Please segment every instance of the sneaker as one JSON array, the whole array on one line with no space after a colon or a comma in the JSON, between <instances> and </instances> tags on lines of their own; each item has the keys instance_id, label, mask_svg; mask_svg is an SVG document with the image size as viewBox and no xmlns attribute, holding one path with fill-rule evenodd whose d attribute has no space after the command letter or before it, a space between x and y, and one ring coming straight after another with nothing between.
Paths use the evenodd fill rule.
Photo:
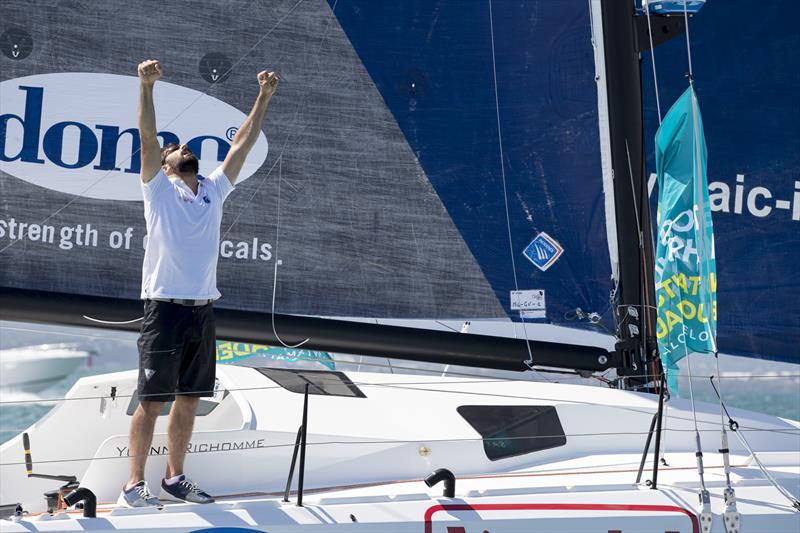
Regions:
<instances>
[{"instance_id":1,"label":"sneaker","mask_svg":"<svg viewBox=\"0 0 800 533\"><path fill-rule=\"evenodd\" d=\"M176 499L191 503L206 504L215 502L214 498L199 488L196 483L187 478L182 474L179 481L173 484L167 484L166 480L162 480L161 487L163 493Z\"/></svg>"},{"instance_id":2,"label":"sneaker","mask_svg":"<svg viewBox=\"0 0 800 533\"><path fill-rule=\"evenodd\" d=\"M142 480L137 483L127 490L125 485L118 499L117 503L122 506L134 508L149 507L161 508L163 507L159 499L151 494L146 481Z\"/></svg>"}]
</instances>

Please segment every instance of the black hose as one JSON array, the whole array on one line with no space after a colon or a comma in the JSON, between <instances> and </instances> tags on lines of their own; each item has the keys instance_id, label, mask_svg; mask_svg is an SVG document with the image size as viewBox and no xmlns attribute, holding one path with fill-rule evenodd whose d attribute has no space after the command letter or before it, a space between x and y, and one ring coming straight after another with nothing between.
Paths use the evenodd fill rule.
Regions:
<instances>
[{"instance_id":1,"label":"black hose","mask_svg":"<svg viewBox=\"0 0 800 533\"><path fill-rule=\"evenodd\" d=\"M63 498L69 507L83 501L83 517L92 518L96 518L96 506L97 502L96 497L92 491L84 487L79 487L68 494Z\"/></svg>"},{"instance_id":2,"label":"black hose","mask_svg":"<svg viewBox=\"0 0 800 533\"><path fill-rule=\"evenodd\" d=\"M441 481L444 481L444 487L443 496L449 498L454 498L455 494L455 477L453 473L447 469L437 469L424 479L425 484L429 487L432 487Z\"/></svg>"}]
</instances>

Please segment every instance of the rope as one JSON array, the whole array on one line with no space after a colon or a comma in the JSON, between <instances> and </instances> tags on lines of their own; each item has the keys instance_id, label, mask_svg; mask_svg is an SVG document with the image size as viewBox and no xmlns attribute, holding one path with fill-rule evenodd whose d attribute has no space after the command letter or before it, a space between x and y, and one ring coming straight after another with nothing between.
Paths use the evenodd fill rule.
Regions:
<instances>
[{"instance_id":1,"label":"rope","mask_svg":"<svg viewBox=\"0 0 800 533\"><path fill-rule=\"evenodd\" d=\"M639 211L638 200L636 193L630 152L628 139L626 137L625 142L627 159L631 188L636 224L641 261L644 262L644 243ZM646 327L648 320L645 314L641 313L638 321L642 329L640 336L643 350L646 352L646 346L647 332ZM642 362L645 372L646 383L650 382L649 366L646 362ZM646 269L643 269L642 285L646 284ZM641 287L643 296L647 294L647 287ZM630 308L626 308L626 318L628 315ZM623 319L619 322L622 326ZM628 334L632 337L634 335Z\"/></svg>"},{"instance_id":2,"label":"rope","mask_svg":"<svg viewBox=\"0 0 800 533\"><path fill-rule=\"evenodd\" d=\"M82 315L83 318L89 321L98 323L102 324L113 325L120 325L131 324L143 320L143 316L138 318L125 321L110 321L99 319L94 318L86 315Z\"/></svg>"},{"instance_id":3,"label":"rope","mask_svg":"<svg viewBox=\"0 0 800 533\"><path fill-rule=\"evenodd\" d=\"M278 268L281 263L278 257L280 227L281 215L280 217L281 197L282 165L283 155L281 154L279 161L279 170L277 200L277 220L275 244L275 254L274 269L273 286L271 304L271 324L273 333L282 346L286 348L297 348L307 343L311 339L308 338L292 345L285 342L279 335L276 328L275 319L275 311L277 288L277 282Z\"/></svg>"},{"instance_id":4,"label":"rope","mask_svg":"<svg viewBox=\"0 0 800 533\"><path fill-rule=\"evenodd\" d=\"M728 457L728 443L724 420L723 411L727 414L727 409L724 408L721 392L721 383L718 391L713 382L714 375L710 379L712 385L719 399L720 411L721 442L721 446L720 450L723 454L725 469L726 485L729 490L734 490L731 488L730 473L730 469ZM719 356L715 353L714 355L716 362L717 375L720 375ZM732 424L735 423L728 414L729 419Z\"/></svg>"},{"instance_id":5,"label":"rope","mask_svg":"<svg viewBox=\"0 0 800 533\"><path fill-rule=\"evenodd\" d=\"M648 33L650 48L652 68L654 79L654 85L658 119L659 123L659 127L662 123L662 117L660 103L660 98L657 79L656 64L655 59L653 38L648 0L644 0L643 3L645 10L648 28Z\"/></svg>"},{"instance_id":6,"label":"rope","mask_svg":"<svg viewBox=\"0 0 800 533\"><path fill-rule=\"evenodd\" d=\"M301 110L308 97L308 92L295 109L291 124L287 127L288 132L280 153L278 157L265 178L259 183L242 208L238 209L238 214L220 239L225 237L232 229L262 186L268 179L277 164L279 171L277 189L277 215L275 246L275 259L273 275L271 306L271 325L273 333L280 344L285 348L293 349L298 348L310 341L310 337L295 344L289 344L282 339L278 333L275 321L278 267L281 263L278 252L281 221L281 215L282 165L284 153L292 138L292 130L296 123ZM317 57L322 49L327 38L329 30L335 17L335 12L338 2L336 0L331 8L331 16L328 21L316 52L313 56ZM299 131L294 137L295 139L300 135Z\"/></svg>"},{"instance_id":7,"label":"rope","mask_svg":"<svg viewBox=\"0 0 800 533\"><path fill-rule=\"evenodd\" d=\"M397 439L377 440L336 440L316 442L308 442L306 446L357 445L383 445L402 444L439 443L483 442L564 438L576 438L617 437L621 435L632 436L648 435L648 432L610 432L608 433L587 433L513 436L505 437L475 437L440 439L406 440ZM39 464L66 463L88 461L119 459L130 459L128 455L115 456L53 459L48 460L34 461L34 465ZM214 450L194 451L189 453L195 454L236 452L293 447L296 445L293 443L264 445L256 448L246 448L239 450ZM0 467L25 465L24 461L16 462L0 463ZM172 454L169 452L156 455L163 456L168 456ZM715 428L707 431L716 431ZM690 430L676 430L680 431L692 431Z\"/></svg>"},{"instance_id":8,"label":"rope","mask_svg":"<svg viewBox=\"0 0 800 533\"><path fill-rule=\"evenodd\" d=\"M497 127L498 133L498 141L501 170L501 174L503 186L503 193L509 250L512 268L515 290L519 291L519 287L514 252L509 210L503 146L499 106L499 100L497 80L496 60L494 34L492 0L489 0L489 14L492 60L493 78ZM524 317L520 314L521 321L523 326L523 332L529 357L525 364L533 371L534 362L533 359L533 354L527 332L526 323Z\"/></svg>"},{"instance_id":9,"label":"rope","mask_svg":"<svg viewBox=\"0 0 800 533\"><path fill-rule=\"evenodd\" d=\"M725 428L723 415L723 411L728 417L729 426L732 432L736 435L753 458L759 468L772 485L786 498L790 501L793 507L800 511L800 501L796 498L777 482L764 466L743 435L739 433L739 425L729 414L722 398L721 389L721 384L719 390L714 384L712 375L711 380L712 386L719 399L720 407L720 415L723 434L725 436ZM727 458L725 462L726 469L725 470L728 488L730 488L730 477L728 469ZM719 374L719 362L717 357L717 370ZM725 445L726 439L723 439L723 446Z\"/></svg>"},{"instance_id":10,"label":"rope","mask_svg":"<svg viewBox=\"0 0 800 533\"><path fill-rule=\"evenodd\" d=\"M689 76L690 84L694 82L693 72L690 40L689 29L689 20L688 15L687 0L683 0L684 8L685 30L686 34L687 56L688 60Z\"/></svg>"},{"instance_id":11,"label":"rope","mask_svg":"<svg viewBox=\"0 0 800 533\"><path fill-rule=\"evenodd\" d=\"M446 394L457 394L485 398L496 398L531 401L554 402L554 398L548 397L473 391L456 391L445 389L430 388L430 385L473 384L501 382L505 380L468 380L460 382L447 381L429 382L388 382L382 383L353 381L352 384L366 388L373 387ZM74 398L7 401L0 402L0 405L7 404L23 404L68 401L108 399L109 395L99 395ZM785 434L800 434L800 428L788 428L776 429L746 426L742 426L739 430ZM653 414L653 410L616 405L613 409L649 416ZM594 406L608 406L594 402L571 399L557 399L559 404ZM236 388L230 388L224 389L231 392L238 391L271 390L282 388L278 385ZM692 419L679 416L670 416L672 420L691 421ZM115 398L132 398L133 394L126 395L117 394ZM219 391L209 390L200 392L213 393ZM699 431L717 431L715 428ZM679 430L672 431L696 431L691 429ZM141 399L148 395L139 395ZM426 385L425 387L414 385Z\"/></svg>"}]
</instances>

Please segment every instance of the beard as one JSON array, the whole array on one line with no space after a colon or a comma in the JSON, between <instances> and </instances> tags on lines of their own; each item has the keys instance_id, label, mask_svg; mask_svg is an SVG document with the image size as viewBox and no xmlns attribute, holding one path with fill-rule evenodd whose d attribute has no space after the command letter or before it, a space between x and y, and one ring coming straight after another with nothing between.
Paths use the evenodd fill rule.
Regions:
<instances>
[{"instance_id":1,"label":"beard","mask_svg":"<svg viewBox=\"0 0 800 533\"><path fill-rule=\"evenodd\" d=\"M190 155L180 162L178 166L178 172L182 174L190 173L197 174L199 171L199 161L194 155Z\"/></svg>"}]
</instances>

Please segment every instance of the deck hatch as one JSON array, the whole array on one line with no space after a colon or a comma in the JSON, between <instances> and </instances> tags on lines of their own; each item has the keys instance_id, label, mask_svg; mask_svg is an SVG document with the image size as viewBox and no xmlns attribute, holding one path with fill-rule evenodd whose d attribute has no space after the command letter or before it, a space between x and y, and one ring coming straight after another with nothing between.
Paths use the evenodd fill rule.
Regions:
<instances>
[{"instance_id":1,"label":"deck hatch","mask_svg":"<svg viewBox=\"0 0 800 533\"><path fill-rule=\"evenodd\" d=\"M493 461L566 445L566 437L555 408L551 406L507 405L471 405L458 407L457 411L482 437L485 452L488 458Z\"/></svg>"}]
</instances>

